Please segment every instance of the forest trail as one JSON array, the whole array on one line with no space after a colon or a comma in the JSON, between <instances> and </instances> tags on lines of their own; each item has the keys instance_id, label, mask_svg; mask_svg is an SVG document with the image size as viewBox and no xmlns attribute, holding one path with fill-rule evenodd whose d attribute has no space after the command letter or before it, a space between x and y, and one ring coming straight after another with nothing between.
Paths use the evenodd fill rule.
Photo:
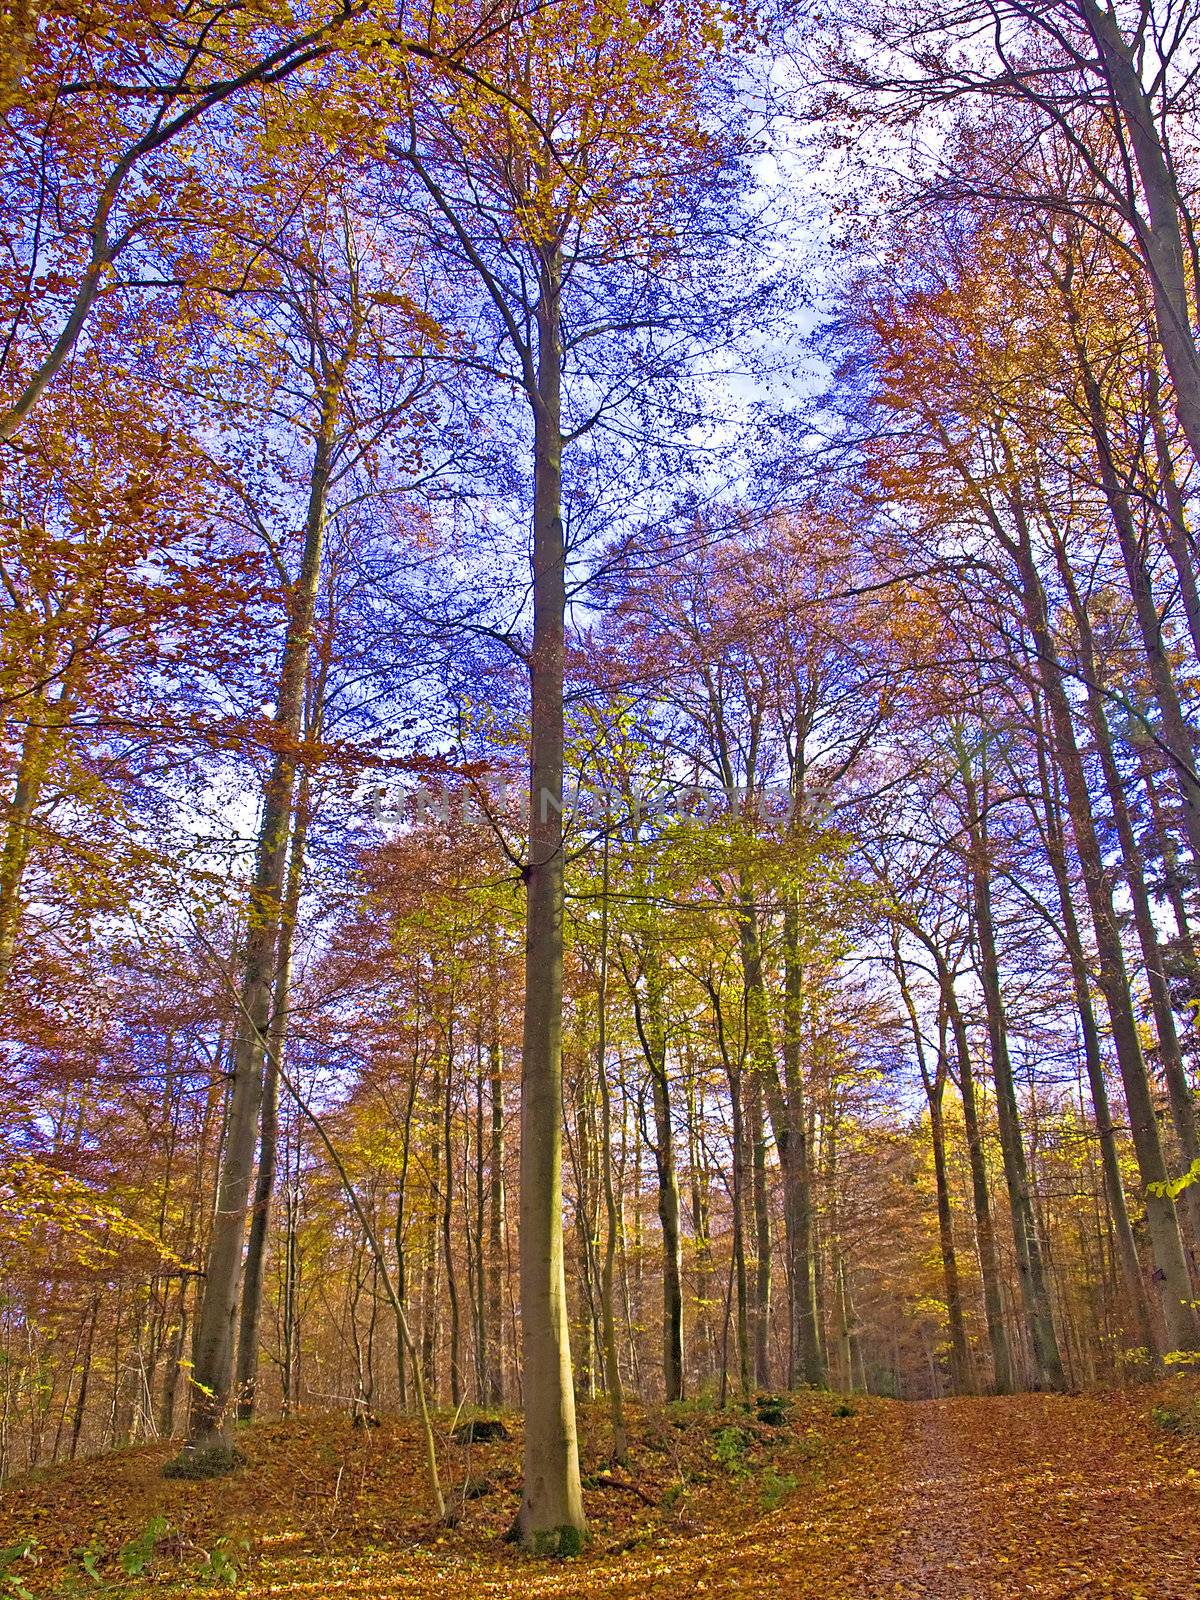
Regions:
<instances>
[{"instance_id":1,"label":"forest trail","mask_svg":"<svg viewBox=\"0 0 1200 1600\"><path fill-rule=\"evenodd\" d=\"M1164 1405L1194 1426L1200 1410L1195 1383L1101 1395L968 1398L910 1403L813 1393L795 1396L786 1427L765 1427L738 1411L715 1412L702 1406L632 1408L630 1473L614 1473L606 1459L607 1420L601 1403L584 1409L585 1479L592 1545L574 1562L537 1562L500 1542L519 1491L519 1418L508 1442L460 1448L443 1438L442 1471L460 1521L451 1529L430 1524L420 1471L417 1432L409 1419L384 1419L379 1429L353 1430L345 1417L311 1415L257 1425L240 1436L249 1465L232 1478L200 1483L165 1482L158 1471L173 1447L154 1443L12 1481L0 1489L0 1548L33 1535L36 1559L13 1571L35 1600L99 1592L180 1598L206 1592L201 1556L222 1548L239 1564L237 1594L249 1600L577 1600L715 1600L1200 1600L1200 1433L1161 1427ZM146 1577L133 1583L120 1572L122 1547L157 1520L165 1529ZM88 1546L110 1589L82 1582L77 1553ZM479 1498L465 1493L467 1483L487 1484Z\"/></svg>"},{"instance_id":2,"label":"forest trail","mask_svg":"<svg viewBox=\"0 0 1200 1600\"><path fill-rule=\"evenodd\" d=\"M1126 1600L1191 1600L1200 1594L1200 1495L1194 1459L1184 1464L1178 1451L1130 1430L1125 1405L1091 1397L1021 1396L1001 1399L955 1399L914 1404L904 1408L901 1516L890 1564L862 1594L949 1600L1000 1600L1021 1596L1087 1597L1111 1595Z\"/></svg>"}]
</instances>

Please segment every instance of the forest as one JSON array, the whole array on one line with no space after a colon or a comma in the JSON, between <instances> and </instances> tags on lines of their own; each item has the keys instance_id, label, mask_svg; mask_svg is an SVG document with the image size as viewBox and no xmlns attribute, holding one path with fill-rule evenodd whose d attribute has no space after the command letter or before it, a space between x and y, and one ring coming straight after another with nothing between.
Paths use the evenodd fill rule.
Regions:
<instances>
[{"instance_id":1,"label":"forest","mask_svg":"<svg viewBox=\"0 0 1200 1600\"><path fill-rule=\"evenodd\" d=\"M2 0L0 50L0 1597L242 1589L248 1595L748 1595L1195 1598L1200 1575L1200 11L1183 0L88 0Z\"/></svg>"}]
</instances>

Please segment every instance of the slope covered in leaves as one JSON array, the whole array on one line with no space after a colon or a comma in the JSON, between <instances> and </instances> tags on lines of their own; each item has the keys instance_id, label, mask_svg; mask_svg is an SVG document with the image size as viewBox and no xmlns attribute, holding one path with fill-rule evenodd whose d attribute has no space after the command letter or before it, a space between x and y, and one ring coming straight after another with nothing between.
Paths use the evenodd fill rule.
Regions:
<instances>
[{"instance_id":1,"label":"slope covered in leaves","mask_svg":"<svg viewBox=\"0 0 1200 1600\"><path fill-rule=\"evenodd\" d=\"M687 1407L638 1413L629 1472L611 1471L602 1456L607 1430L599 1407L587 1414L590 1548L573 1563L538 1563L500 1543L519 1491L519 1437L489 1445L445 1446L444 1465L459 1520L452 1529L433 1526L424 1508L417 1433L406 1421L355 1431L342 1419L314 1418L250 1428L242 1438L248 1466L232 1479L203 1483L167 1482L157 1473L169 1447L145 1447L10 1484L0 1497L0 1545L36 1539L32 1555L12 1564L8 1576L37 1598L94 1592L186 1594L238 1579L238 1592L252 1596L502 1596L811 1596L829 1600L1119 1596L1123 1600L1184 1600L1199 1592L1200 1438L1187 1429L1200 1404L1178 1385L1169 1390L1083 1397L1029 1396L903 1404L817 1395L796 1398L785 1426Z\"/></svg>"}]
</instances>

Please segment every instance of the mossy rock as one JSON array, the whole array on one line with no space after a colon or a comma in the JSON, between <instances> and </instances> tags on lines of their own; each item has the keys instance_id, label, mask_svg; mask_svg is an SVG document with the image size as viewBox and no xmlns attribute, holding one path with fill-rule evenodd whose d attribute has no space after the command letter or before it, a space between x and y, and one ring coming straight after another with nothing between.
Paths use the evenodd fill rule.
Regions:
<instances>
[{"instance_id":1,"label":"mossy rock","mask_svg":"<svg viewBox=\"0 0 1200 1600\"><path fill-rule=\"evenodd\" d=\"M162 1476L171 1479L194 1480L206 1480L230 1475L245 1466L247 1458L242 1451L231 1445L219 1444L200 1448L185 1445L177 1456L162 1467Z\"/></svg>"},{"instance_id":2,"label":"mossy rock","mask_svg":"<svg viewBox=\"0 0 1200 1600\"><path fill-rule=\"evenodd\" d=\"M756 1418L759 1423L774 1427L784 1426L787 1422L791 1407L790 1399L786 1395L762 1393L756 1396Z\"/></svg>"},{"instance_id":3,"label":"mossy rock","mask_svg":"<svg viewBox=\"0 0 1200 1600\"><path fill-rule=\"evenodd\" d=\"M1150 1418L1155 1427L1172 1434L1188 1436L1200 1436L1200 1396L1189 1399L1180 1404L1157 1404L1151 1409Z\"/></svg>"},{"instance_id":4,"label":"mossy rock","mask_svg":"<svg viewBox=\"0 0 1200 1600\"><path fill-rule=\"evenodd\" d=\"M487 1443L510 1440L511 1434L501 1418L477 1418L468 1421L453 1429L451 1437L454 1442L461 1445Z\"/></svg>"}]
</instances>

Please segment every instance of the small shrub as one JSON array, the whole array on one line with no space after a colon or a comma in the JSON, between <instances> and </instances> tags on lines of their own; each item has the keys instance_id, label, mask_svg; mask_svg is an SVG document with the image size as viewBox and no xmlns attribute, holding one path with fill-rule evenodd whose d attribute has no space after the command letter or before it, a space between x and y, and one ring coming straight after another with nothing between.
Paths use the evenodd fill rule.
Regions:
<instances>
[{"instance_id":1,"label":"small shrub","mask_svg":"<svg viewBox=\"0 0 1200 1600\"><path fill-rule=\"evenodd\" d=\"M832 1413L833 1417L843 1418L852 1417L857 1414L856 1408L848 1401L842 1398L834 1407Z\"/></svg>"},{"instance_id":2,"label":"small shrub","mask_svg":"<svg viewBox=\"0 0 1200 1600\"><path fill-rule=\"evenodd\" d=\"M746 1457L751 1441L751 1436L746 1430L731 1424L717 1429L713 1436L714 1459L731 1477L743 1477L748 1471Z\"/></svg>"},{"instance_id":3,"label":"small shrub","mask_svg":"<svg viewBox=\"0 0 1200 1600\"><path fill-rule=\"evenodd\" d=\"M136 1577L143 1575L150 1566L154 1558L156 1545L167 1531L169 1525L165 1517L156 1515L138 1535L126 1542L118 1554L118 1561L122 1570L127 1576Z\"/></svg>"},{"instance_id":4,"label":"small shrub","mask_svg":"<svg viewBox=\"0 0 1200 1600\"><path fill-rule=\"evenodd\" d=\"M230 1445L219 1444L203 1448L195 1448L185 1445L178 1456L163 1466L162 1475L168 1479L203 1480L230 1475L246 1464L246 1458L242 1451Z\"/></svg>"},{"instance_id":5,"label":"small shrub","mask_svg":"<svg viewBox=\"0 0 1200 1600\"><path fill-rule=\"evenodd\" d=\"M1200 1435L1200 1398L1177 1405L1158 1404L1153 1407L1150 1414L1152 1423L1163 1431L1178 1435Z\"/></svg>"},{"instance_id":6,"label":"small shrub","mask_svg":"<svg viewBox=\"0 0 1200 1600\"><path fill-rule=\"evenodd\" d=\"M225 1587L236 1587L250 1549L248 1541L220 1538L197 1569L198 1576L209 1583Z\"/></svg>"},{"instance_id":7,"label":"small shrub","mask_svg":"<svg viewBox=\"0 0 1200 1600\"><path fill-rule=\"evenodd\" d=\"M678 1428L685 1428L692 1419L708 1417L718 1410L718 1395L714 1388L707 1387L694 1394L680 1400L668 1402L665 1409L673 1424Z\"/></svg>"},{"instance_id":8,"label":"small shrub","mask_svg":"<svg viewBox=\"0 0 1200 1600\"><path fill-rule=\"evenodd\" d=\"M73 1552L83 1573L94 1588L103 1587L105 1581L99 1566L105 1555L104 1546L98 1537L93 1537L88 1544ZM75 1591L80 1590L79 1580L75 1581Z\"/></svg>"},{"instance_id":9,"label":"small shrub","mask_svg":"<svg viewBox=\"0 0 1200 1600\"><path fill-rule=\"evenodd\" d=\"M34 1538L26 1538L14 1545L0 1550L0 1594L7 1600L35 1600L33 1593L25 1585L13 1569L21 1562L36 1564L37 1558L33 1553L37 1542Z\"/></svg>"},{"instance_id":10,"label":"small shrub","mask_svg":"<svg viewBox=\"0 0 1200 1600\"><path fill-rule=\"evenodd\" d=\"M791 1407L790 1399L784 1395L763 1393L756 1396L756 1416L759 1423L770 1426L778 1427L786 1424Z\"/></svg>"},{"instance_id":11,"label":"small shrub","mask_svg":"<svg viewBox=\"0 0 1200 1600\"><path fill-rule=\"evenodd\" d=\"M798 1480L792 1475L778 1473L773 1466L768 1465L762 1475L760 1487L760 1497L763 1508L768 1512L777 1510L785 1499L797 1486Z\"/></svg>"},{"instance_id":12,"label":"small shrub","mask_svg":"<svg viewBox=\"0 0 1200 1600\"><path fill-rule=\"evenodd\" d=\"M659 1503L661 1508L665 1510L673 1510L685 1504L689 1495L690 1486L686 1479L681 1478L670 1484L662 1493Z\"/></svg>"},{"instance_id":13,"label":"small shrub","mask_svg":"<svg viewBox=\"0 0 1200 1600\"><path fill-rule=\"evenodd\" d=\"M510 1440L511 1434L501 1419L492 1417L471 1419L452 1430L451 1437L456 1444L464 1445L485 1443Z\"/></svg>"}]
</instances>

